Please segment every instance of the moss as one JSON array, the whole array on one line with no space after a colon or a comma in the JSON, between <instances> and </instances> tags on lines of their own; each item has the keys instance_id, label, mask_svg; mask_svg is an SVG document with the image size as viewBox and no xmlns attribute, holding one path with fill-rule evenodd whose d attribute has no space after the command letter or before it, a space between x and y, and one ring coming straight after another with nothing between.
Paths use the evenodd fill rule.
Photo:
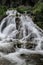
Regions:
<instances>
[{"instance_id":1,"label":"moss","mask_svg":"<svg viewBox=\"0 0 43 65\"><path fill-rule=\"evenodd\" d=\"M9 8L9 10L17 10L17 8Z\"/></svg>"},{"instance_id":2,"label":"moss","mask_svg":"<svg viewBox=\"0 0 43 65\"><path fill-rule=\"evenodd\" d=\"M20 5L17 9L17 11L21 13L25 13L25 11L28 12L30 12L30 9L32 9L27 7L21 6Z\"/></svg>"}]
</instances>

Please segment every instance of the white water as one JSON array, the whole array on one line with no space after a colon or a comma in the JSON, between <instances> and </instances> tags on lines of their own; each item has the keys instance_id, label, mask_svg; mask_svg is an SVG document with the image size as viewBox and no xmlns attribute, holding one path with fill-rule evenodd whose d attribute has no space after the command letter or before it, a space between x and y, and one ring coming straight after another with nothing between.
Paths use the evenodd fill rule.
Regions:
<instances>
[{"instance_id":1,"label":"white water","mask_svg":"<svg viewBox=\"0 0 43 65\"><path fill-rule=\"evenodd\" d=\"M16 20L15 20L16 19L16 13L17 13L17 11L11 10L10 11L8 10L6 13L8 16L3 19L0 25L0 55L2 57L2 60L3 58L11 62L11 63L14 63L15 65L26 65L26 58L25 57L22 58L21 56L21 54L25 54L25 56L29 56L30 54L40 54L40 55L43 55L43 30L39 28L37 25L33 23L32 19L28 15L22 15L22 14L18 13L18 15L21 15L21 16L18 16L19 19L20 19L20 21L18 21L18 24L16 24ZM28 50L26 45L28 45L28 46L32 44L32 47L28 47ZM20 45L20 48L19 48L19 45ZM17 28L18 27L18 29ZM19 25L18 25L19 24ZM1 59L1 58L0 59Z\"/></svg>"}]
</instances>

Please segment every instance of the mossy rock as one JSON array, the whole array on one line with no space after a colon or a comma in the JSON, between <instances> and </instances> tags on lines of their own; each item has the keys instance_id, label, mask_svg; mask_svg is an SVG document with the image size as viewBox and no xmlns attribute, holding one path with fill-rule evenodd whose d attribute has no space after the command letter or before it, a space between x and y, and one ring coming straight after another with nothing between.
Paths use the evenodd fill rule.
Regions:
<instances>
[{"instance_id":1,"label":"mossy rock","mask_svg":"<svg viewBox=\"0 0 43 65\"><path fill-rule=\"evenodd\" d=\"M30 12L30 9L32 9L27 7L21 6L20 5L17 9L17 11L21 13L25 13L25 11L28 12Z\"/></svg>"},{"instance_id":2,"label":"mossy rock","mask_svg":"<svg viewBox=\"0 0 43 65\"><path fill-rule=\"evenodd\" d=\"M8 10L16 10L18 8L11 7L13 8L8 8Z\"/></svg>"}]
</instances>

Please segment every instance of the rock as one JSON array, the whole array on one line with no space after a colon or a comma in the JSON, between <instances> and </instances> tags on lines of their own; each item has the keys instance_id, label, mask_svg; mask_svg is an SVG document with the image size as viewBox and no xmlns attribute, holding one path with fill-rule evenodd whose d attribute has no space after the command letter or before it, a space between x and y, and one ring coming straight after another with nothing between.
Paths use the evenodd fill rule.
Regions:
<instances>
[{"instance_id":1,"label":"rock","mask_svg":"<svg viewBox=\"0 0 43 65\"><path fill-rule=\"evenodd\" d=\"M11 63L5 59L1 60L0 61L0 65L11 65Z\"/></svg>"}]
</instances>

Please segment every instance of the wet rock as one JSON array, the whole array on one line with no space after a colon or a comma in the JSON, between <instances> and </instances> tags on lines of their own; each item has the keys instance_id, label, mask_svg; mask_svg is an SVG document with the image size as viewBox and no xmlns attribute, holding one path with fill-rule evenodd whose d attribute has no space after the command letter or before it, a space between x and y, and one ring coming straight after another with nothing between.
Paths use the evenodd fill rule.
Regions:
<instances>
[{"instance_id":1,"label":"wet rock","mask_svg":"<svg viewBox=\"0 0 43 65\"><path fill-rule=\"evenodd\" d=\"M4 16L0 16L0 21L2 21L2 19L6 17L8 15L2 15ZM0 23L1 23L2 22L0 22Z\"/></svg>"},{"instance_id":2,"label":"wet rock","mask_svg":"<svg viewBox=\"0 0 43 65\"><path fill-rule=\"evenodd\" d=\"M0 61L0 65L11 65L11 63L5 59L1 60Z\"/></svg>"},{"instance_id":3,"label":"wet rock","mask_svg":"<svg viewBox=\"0 0 43 65\"><path fill-rule=\"evenodd\" d=\"M17 30L18 30L20 23L20 18L16 17L15 22L16 20L16 26Z\"/></svg>"},{"instance_id":4,"label":"wet rock","mask_svg":"<svg viewBox=\"0 0 43 65\"><path fill-rule=\"evenodd\" d=\"M26 48L29 49L33 49L34 50L37 45L37 44L32 43L34 42L27 42L26 44Z\"/></svg>"}]
</instances>

